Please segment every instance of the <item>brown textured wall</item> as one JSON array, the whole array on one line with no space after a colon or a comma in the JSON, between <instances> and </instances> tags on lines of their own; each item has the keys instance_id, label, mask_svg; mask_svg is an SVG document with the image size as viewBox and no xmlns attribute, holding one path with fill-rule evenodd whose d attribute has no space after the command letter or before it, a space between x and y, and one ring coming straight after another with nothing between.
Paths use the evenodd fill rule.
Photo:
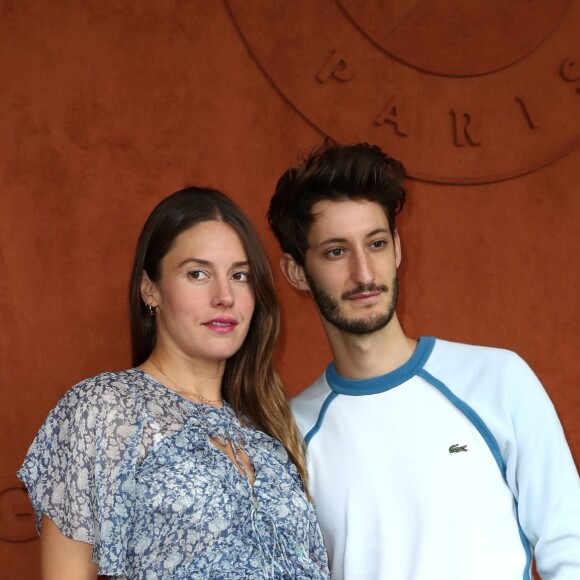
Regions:
<instances>
[{"instance_id":1,"label":"brown textured wall","mask_svg":"<svg viewBox=\"0 0 580 580\"><path fill-rule=\"evenodd\" d=\"M147 214L160 198L187 184L204 184L224 189L244 207L256 225L274 263L279 253L263 219L275 181L297 154L319 143L324 132L342 140L373 139L400 156L418 180L409 181L410 201L400 221L403 249L401 318L408 333L505 347L518 351L537 372L557 406L576 459L580 462L580 326L577 224L580 220L580 110L580 77L573 65L580 51L571 31L579 31L578 1L551 3L551 13L530 12L525 34L514 37L509 14L500 12L466 14L467 21L453 23L454 12L402 14L403 7L393 3L394 13L380 15L405 24L399 36L386 36L373 17L346 0L290 3L184 0L157 2L5 0L0 3L0 365L0 575L8 580L38 577L38 542L31 539L31 518L26 499L13 476L43 418L66 389L85 376L130 365L125 295L135 238ZM283 307L284 328L277 360L290 394L298 391L319 374L330 356L319 322L308 300L289 289L276 270L276 281ZM487 20L493 33L482 52L469 45L475 23ZM420 34L433 60L422 61L412 34Z\"/></svg>"}]
</instances>

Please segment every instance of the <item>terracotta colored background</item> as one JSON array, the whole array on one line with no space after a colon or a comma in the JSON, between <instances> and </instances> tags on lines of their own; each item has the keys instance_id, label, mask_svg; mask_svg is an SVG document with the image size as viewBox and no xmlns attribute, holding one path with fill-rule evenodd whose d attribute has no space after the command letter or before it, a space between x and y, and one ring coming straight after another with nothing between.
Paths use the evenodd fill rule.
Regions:
<instances>
[{"instance_id":1,"label":"terracotta colored background","mask_svg":"<svg viewBox=\"0 0 580 580\"><path fill-rule=\"evenodd\" d=\"M580 458L580 311L577 300L580 288L578 228L580 221L580 91L574 67L580 48L570 30L578 31L578 2L559 2L550 29L532 30L532 24L546 19L535 13L513 54L493 52L511 34L509 14L470 15L474 20L446 31L454 2L438 2L446 17L398 18L421 33L434 62L415 63L425 55L404 47L413 29L394 41L348 1L293 2L86 0L1 0L0 5L0 271L0 576L8 580L38 577L38 540L34 540L29 506L13 475L43 419L65 390L84 377L130 365L126 299L129 271L138 231L151 209L162 197L190 183L222 188L241 204L257 227L274 264L280 254L263 218L275 181L301 151L308 151L328 133L343 140L377 140L405 162L418 179L409 180L410 201L399 223L404 253L400 315L407 333L516 349L532 365L555 402L577 462ZM278 354L279 367L290 393L296 393L320 373L330 356L318 319L308 299L290 290L274 267L285 324ZM496 34L462 71L465 32L488 17ZM458 132L452 120L465 111L482 111L481 122ZM510 109L492 101L507 88L526 100ZM335 54L334 68L323 68Z\"/></svg>"}]
</instances>

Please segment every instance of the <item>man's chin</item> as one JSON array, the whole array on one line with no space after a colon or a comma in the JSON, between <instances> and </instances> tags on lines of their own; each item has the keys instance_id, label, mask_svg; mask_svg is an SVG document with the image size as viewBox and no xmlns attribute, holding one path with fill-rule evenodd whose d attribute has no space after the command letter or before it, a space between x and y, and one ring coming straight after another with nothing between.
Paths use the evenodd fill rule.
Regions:
<instances>
[{"instance_id":1,"label":"man's chin","mask_svg":"<svg viewBox=\"0 0 580 580\"><path fill-rule=\"evenodd\" d=\"M354 318L338 317L331 319L325 319L331 324L339 330L355 336L361 336L373 334L381 330L387 326L392 318L392 316L382 315L376 315L362 318L360 317Z\"/></svg>"}]
</instances>

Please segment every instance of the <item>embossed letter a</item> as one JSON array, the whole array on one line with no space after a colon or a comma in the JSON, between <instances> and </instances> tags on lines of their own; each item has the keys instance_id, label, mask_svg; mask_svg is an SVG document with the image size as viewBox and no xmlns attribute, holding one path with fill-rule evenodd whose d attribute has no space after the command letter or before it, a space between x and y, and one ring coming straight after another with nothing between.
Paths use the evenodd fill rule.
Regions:
<instances>
[{"instance_id":1,"label":"embossed letter a","mask_svg":"<svg viewBox=\"0 0 580 580\"><path fill-rule=\"evenodd\" d=\"M396 133L402 136L409 136L409 131L402 113L403 108L397 98L394 96L391 97L386 105L375 120L375 125L382 125L388 123L392 124L394 126Z\"/></svg>"}]
</instances>

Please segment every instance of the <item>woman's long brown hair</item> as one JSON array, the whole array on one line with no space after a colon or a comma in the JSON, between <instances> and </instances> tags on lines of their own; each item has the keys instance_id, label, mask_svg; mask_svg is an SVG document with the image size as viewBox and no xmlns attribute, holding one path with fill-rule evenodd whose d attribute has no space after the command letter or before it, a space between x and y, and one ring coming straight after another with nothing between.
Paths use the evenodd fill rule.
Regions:
<instances>
[{"instance_id":1,"label":"woman's long brown hair","mask_svg":"<svg viewBox=\"0 0 580 580\"><path fill-rule=\"evenodd\" d=\"M158 204L145 223L138 242L130 285L130 318L133 366L139 366L151 355L156 343L155 319L151 317L141 297L140 288L143 271L155 283L161 275L161 262L180 233L201 222L216 220L230 225L240 237L249 260L255 300L255 309L246 339L238 351L226 362L222 385L222 396L232 407L241 421L248 421L255 427L280 441L297 469L305 489L307 491L307 475L302 443L289 407L284 387L273 365L273 356L280 325L280 315L270 267L256 232L244 213L224 194L213 189L190 187L174 193Z\"/></svg>"}]
</instances>

